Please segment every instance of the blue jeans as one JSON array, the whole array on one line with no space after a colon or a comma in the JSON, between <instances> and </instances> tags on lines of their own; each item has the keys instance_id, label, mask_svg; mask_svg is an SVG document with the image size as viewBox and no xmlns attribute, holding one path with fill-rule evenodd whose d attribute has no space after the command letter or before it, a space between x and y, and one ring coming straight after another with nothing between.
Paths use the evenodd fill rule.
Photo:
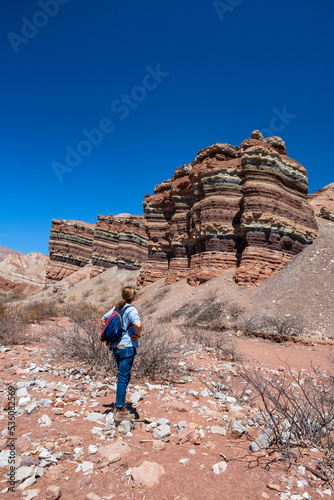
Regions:
<instances>
[{"instance_id":1,"label":"blue jeans","mask_svg":"<svg viewBox=\"0 0 334 500\"><path fill-rule=\"evenodd\" d=\"M131 370L134 360L136 353L136 348L132 347L126 347L121 349L116 347L112 349L114 357L118 367L118 376L116 396L116 402L115 404L116 408L121 408L125 405L126 391L129 382L131 378Z\"/></svg>"}]
</instances>

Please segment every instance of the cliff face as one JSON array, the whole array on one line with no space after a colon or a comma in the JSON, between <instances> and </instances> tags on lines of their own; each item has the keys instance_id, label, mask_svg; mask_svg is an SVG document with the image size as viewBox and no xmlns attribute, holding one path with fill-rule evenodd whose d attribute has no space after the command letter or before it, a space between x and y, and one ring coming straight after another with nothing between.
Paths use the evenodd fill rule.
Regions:
<instances>
[{"instance_id":1,"label":"cliff face","mask_svg":"<svg viewBox=\"0 0 334 500\"><path fill-rule=\"evenodd\" d=\"M334 183L332 183L314 193L310 194L309 197L310 204L314 211L316 216L329 220L334 222Z\"/></svg>"},{"instance_id":2,"label":"cliff face","mask_svg":"<svg viewBox=\"0 0 334 500\"><path fill-rule=\"evenodd\" d=\"M147 260L147 245L148 239L146 234L144 217L138 215L120 214L116 216L108 216L98 215L98 221L95 226L91 260L94 267L91 274L92 277L106 269L116 265L120 268L132 270L139 270L144 262Z\"/></svg>"},{"instance_id":3,"label":"cliff face","mask_svg":"<svg viewBox=\"0 0 334 500\"><path fill-rule=\"evenodd\" d=\"M94 230L95 225L83 222L77 221L53 219L51 228L49 245L50 261L46 271L46 282L55 282L65 278L82 267L90 263L91 259Z\"/></svg>"},{"instance_id":4,"label":"cliff face","mask_svg":"<svg viewBox=\"0 0 334 500\"><path fill-rule=\"evenodd\" d=\"M52 283L64 279L82 267L90 265L90 276L93 277L108 268L116 265L121 268L138 270L147 259L147 243L148 239L145 231L144 216L121 214L117 216L99 216L96 225L83 222L54 219L52 223L49 246L50 260L46 273L46 281Z\"/></svg>"},{"instance_id":5,"label":"cliff face","mask_svg":"<svg viewBox=\"0 0 334 500\"><path fill-rule=\"evenodd\" d=\"M157 186L152 196L147 194L143 203L148 237L148 260L141 272L138 283L140 287L166 276L167 285L185 277L190 285L202 283L231 269L235 269L235 281L241 285L260 283L278 271L318 235L314 214L307 201L308 184L306 170L298 163L287 156L284 142L278 137L265 138L256 130L250 139L243 142L240 148L218 143L199 152L193 162L177 169L172 178Z\"/></svg>"}]
</instances>

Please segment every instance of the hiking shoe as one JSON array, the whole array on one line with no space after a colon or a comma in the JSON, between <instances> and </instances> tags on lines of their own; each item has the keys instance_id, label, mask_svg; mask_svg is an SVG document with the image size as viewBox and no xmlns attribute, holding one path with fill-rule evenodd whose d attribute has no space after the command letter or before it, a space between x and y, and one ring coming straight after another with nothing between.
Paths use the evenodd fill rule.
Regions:
<instances>
[{"instance_id":1,"label":"hiking shoe","mask_svg":"<svg viewBox=\"0 0 334 500\"><path fill-rule=\"evenodd\" d=\"M121 407L123 408L115 408L114 413L114 420L117 422L129 420L134 420L134 415L127 411L125 406Z\"/></svg>"}]
</instances>

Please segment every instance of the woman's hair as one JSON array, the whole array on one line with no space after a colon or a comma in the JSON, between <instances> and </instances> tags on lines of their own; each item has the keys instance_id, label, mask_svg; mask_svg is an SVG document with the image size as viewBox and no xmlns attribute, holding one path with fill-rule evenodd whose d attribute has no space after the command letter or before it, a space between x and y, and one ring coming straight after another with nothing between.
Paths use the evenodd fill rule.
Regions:
<instances>
[{"instance_id":1,"label":"woman's hair","mask_svg":"<svg viewBox=\"0 0 334 500\"><path fill-rule=\"evenodd\" d=\"M136 291L134 287L128 286L122 289L122 298L116 305L116 309L119 310L125 306L123 305L130 304L135 299L136 295Z\"/></svg>"}]
</instances>

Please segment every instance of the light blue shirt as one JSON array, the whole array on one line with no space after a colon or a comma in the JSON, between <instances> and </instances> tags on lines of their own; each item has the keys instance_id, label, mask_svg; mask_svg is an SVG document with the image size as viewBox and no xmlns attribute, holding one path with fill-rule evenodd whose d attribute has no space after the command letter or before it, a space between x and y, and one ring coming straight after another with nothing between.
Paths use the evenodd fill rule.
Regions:
<instances>
[{"instance_id":1,"label":"light blue shirt","mask_svg":"<svg viewBox=\"0 0 334 500\"><path fill-rule=\"evenodd\" d=\"M124 345L124 347L139 347L139 343L138 339L132 342L131 335L136 334L136 330L134 324L136 322L141 321L137 309L133 306L127 307L127 308L122 316L122 321L124 330L125 330L119 343L111 344L111 347L117 347L120 345ZM103 319L107 320L111 314L115 311L115 307L114 307L104 315ZM127 303L124 307L128 306Z\"/></svg>"}]
</instances>

